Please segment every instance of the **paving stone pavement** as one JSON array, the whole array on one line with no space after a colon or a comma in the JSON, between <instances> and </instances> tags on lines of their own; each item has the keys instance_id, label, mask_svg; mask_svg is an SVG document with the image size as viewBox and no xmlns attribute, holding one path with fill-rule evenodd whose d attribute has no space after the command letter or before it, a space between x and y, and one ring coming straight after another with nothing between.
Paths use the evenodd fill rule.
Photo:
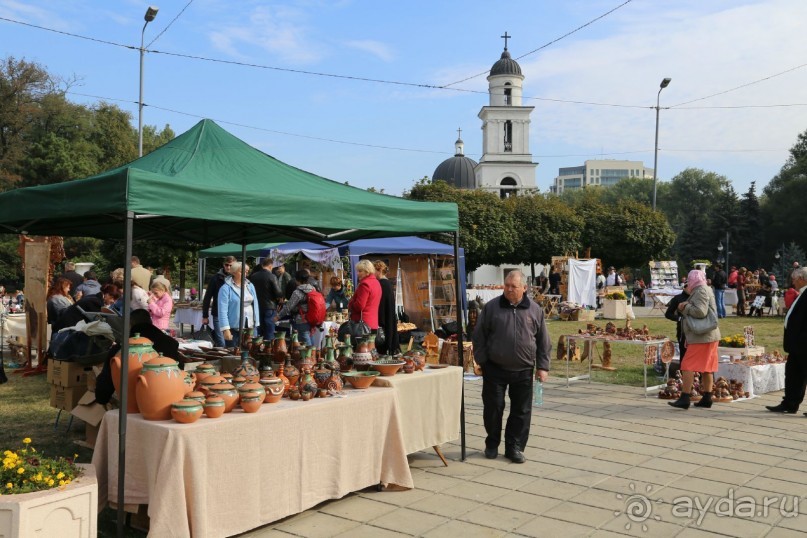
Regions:
<instances>
[{"instance_id":1,"label":"paving stone pavement","mask_svg":"<svg viewBox=\"0 0 807 538\"><path fill-rule=\"evenodd\" d=\"M715 405L709 410L694 408L684 411L670 408L665 401L643 395L642 388L583 382L571 383L550 379L544 387L544 406L534 410L526 464L512 464L501 455L495 460L484 459L484 429L482 423L481 380L465 380L467 459L462 463L459 439L441 447L450 464L446 468L430 449L408 456L416 488L402 492L380 492L371 487L241 535L247 537L358 537L415 536L438 537L560 536L745 537L804 537L807 527L807 416L770 414L763 406L779 403L782 392L767 394L752 400Z\"/></svg>"}]
</instances>

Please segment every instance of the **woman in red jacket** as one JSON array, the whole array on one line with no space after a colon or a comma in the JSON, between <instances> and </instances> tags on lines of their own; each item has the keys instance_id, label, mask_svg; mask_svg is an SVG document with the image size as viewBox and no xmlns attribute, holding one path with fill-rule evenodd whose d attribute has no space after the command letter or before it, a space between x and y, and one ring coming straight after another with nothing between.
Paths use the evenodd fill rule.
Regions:
<instances>
[{"instance_id":1,"label":"woman in red jacket","mask_svg":"<svg viewBox=\"0 0 807 538\"><path fill-rule=\"evenodd\" d=\"M382 293L380 284L375 275L375 269L372 263L368 260L362 260L356 264L357 275L359 282L355 291L348 304L351 320L356 321L363 320L374 333L379 328L378 312Z\"/></svg>"}]
</instances>

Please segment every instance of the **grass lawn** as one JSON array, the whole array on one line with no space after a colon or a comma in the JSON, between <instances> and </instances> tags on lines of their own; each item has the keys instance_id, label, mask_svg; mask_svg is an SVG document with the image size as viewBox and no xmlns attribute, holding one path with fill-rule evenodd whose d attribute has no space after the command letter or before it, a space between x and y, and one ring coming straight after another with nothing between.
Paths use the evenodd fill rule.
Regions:
<instances>
[{"instance_id":1,"label":"grass lawn","mask_svg":"<svg viewBox=\"0 0 807 538\"><path fill-rule=\"evenodd\" d=\"M85 439L84 423L76 418L70 430L66 428L70 414L63 412L58 428L54 429L54 422L58 412L49 406L49 389L44 375L29 377L22 377L7 370L9 382L0 386L0 452L7 449L19 448L23 438L29 437L33 440L32 445L39 451L51 456L71 457L78 453L77 462L86 463L91 461L93 451L76 445L73 441ZM613 372L593 370L593 379L599 382L643 386L642 347L615 343L613 347L612 365L618 369ZM767 317L753 319L730 317L720 320L720 329L723 336L741 333L744 326L750 323L754 326L758 345L765 346L767 351L780 350L783 330L783 318ZM565 377L565 363L554 362L555 348L559 336L578 333L578 329L585 327L586 322L548 321L553 347L552 376ZM664 335L675 340L675 323L660 317L634 319L633 326L640 328L646 323L652 335ZM116 511L108 509L98 515L99 536L114 536ZM588 363L572 362L570 370L572 376L587 371ZM144 534L127 528L127 536L144 536ZM607 321L597 320L595 324L603 327ZM595 364L600 363L595 354Z\"/></svg>"},{"instance_id":2,"label":"grass lawn","mask_svg":"<svg viewBox=\"0 0 807 538\"><path fill-rule=\"evenodd\" d=\"M612 366L618 369L612 372L592 369L592 380L599 382L637 386L643 386L643 346L631 345L621 345L617 342L612 342ZM750 325L754 327L756 344L765 347L766 351L771 352L777 348L782 353L783 317L748 318L731 316L720 320L719 326L722 337L743 333L743 327ZM579 322L552 320L547 322L553 347L552 356L553 360L551 376L566 378L566 364L554 360L558 338L562 335L576 334L580 329L584 329L588 322ZM632 326L637 329L647 324L651 335L663 335L675 342L675 323L662 317L644 317L632 321ZM570 376L588 372L588 361L570 363ZM648 384L656 384L654 371L649 367L648 376ZM596 320L593 324L604 327L608 320ZM594 352L594 364L600 364L599 355ZM615 320L614 323L620 326L624 325L624 321ZM602 346L598 344L597 347L601 355Z\"/></svg>"}]
</instances>

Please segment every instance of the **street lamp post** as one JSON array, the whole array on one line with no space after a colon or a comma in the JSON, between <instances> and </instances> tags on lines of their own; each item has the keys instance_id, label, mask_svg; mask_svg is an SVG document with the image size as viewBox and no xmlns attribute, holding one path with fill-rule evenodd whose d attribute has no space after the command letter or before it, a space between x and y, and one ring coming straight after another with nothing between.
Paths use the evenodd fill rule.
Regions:
<instances>
[{"instance_id":1,"label":"street lamp post","mask_svg":"<svg viewBox=\"0 0 807 538\"><path fill-rule=\"evenodd\" d=\"M719 264L723 264L724 263L723 252L724 248L722 243L720 240L719 243L717 247L718 255L717 260L716 260Z\"/></svg>"},{"instance_id":2,"label":"street lamp post","mask_svg":"<svg viewBox=\"0 0 807 538\"><path fill-rule=\"evenodd\" d=\"M141 158L143 154L142 116L143 114L143 83L144 61L144 35L147 24L154 20L158 12L158 8L154 6L149 6L144 17L145 23L141 33L140 62L139 80L140 84L139 89L139 99L138 103L139 107L138 122L138 154Z\"/></svg>"},{"instance_id":3,"label":"street lamp post","mask_svg":"<svg viewBox=\"0 0 807 538\"><path fill-rule=\"evenodd\" d=\"M657 96L656 115L655 135L654 158L653 197L652 206L654 212L656 209L657 178L658 176L657 159L658 149L659 127L660 96L661 91L668 86L671 81L671 78L664 78L661 82Z\"/></svg>"}]
</instances>

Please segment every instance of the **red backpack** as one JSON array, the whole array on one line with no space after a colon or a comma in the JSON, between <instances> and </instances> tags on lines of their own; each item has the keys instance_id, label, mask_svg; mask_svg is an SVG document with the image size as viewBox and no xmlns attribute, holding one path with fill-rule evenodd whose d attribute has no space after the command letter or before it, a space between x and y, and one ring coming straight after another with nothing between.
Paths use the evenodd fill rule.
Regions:
<instances>
[{"instance_id":1,"label":"red backpack","mask_svg":"<svg viewBox=\"0 0 807 538\"><path fill-rule=\"evenodd\" d=\"M307 293L307 312L304 313L304 317L306 321L312 328L321 326L324 322L326 317L326 308L323 295L315 289Z\"/></svg>"}]
</instances>

